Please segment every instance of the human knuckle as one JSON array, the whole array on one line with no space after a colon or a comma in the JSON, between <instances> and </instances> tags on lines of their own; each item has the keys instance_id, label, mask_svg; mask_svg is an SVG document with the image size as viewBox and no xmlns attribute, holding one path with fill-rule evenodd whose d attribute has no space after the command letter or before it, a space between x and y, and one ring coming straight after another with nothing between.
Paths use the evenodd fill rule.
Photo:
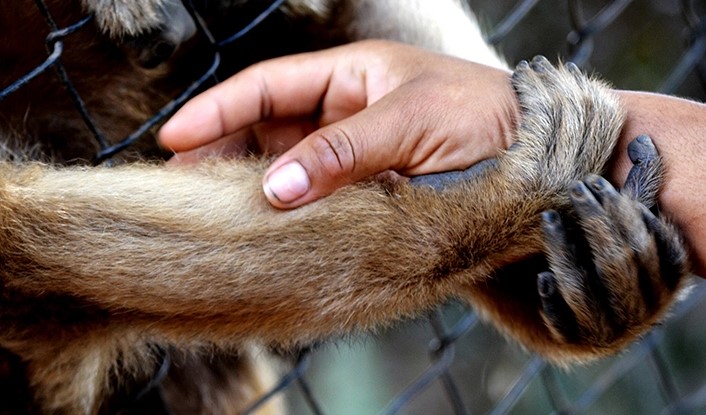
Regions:
<instances>
[{"instance_id":1,"label":"human knuckle","mask_svg":"<svg viewBox=\"0 0 706 415\"><path fill-rule=\"evenodd\" d=\"M354 171L356 167L356 153L351 135L345 130L339 127L331 127L316 136L315 149L322 167L328 174L335 176L348 174Z\"/></svg>"}]
</instances>

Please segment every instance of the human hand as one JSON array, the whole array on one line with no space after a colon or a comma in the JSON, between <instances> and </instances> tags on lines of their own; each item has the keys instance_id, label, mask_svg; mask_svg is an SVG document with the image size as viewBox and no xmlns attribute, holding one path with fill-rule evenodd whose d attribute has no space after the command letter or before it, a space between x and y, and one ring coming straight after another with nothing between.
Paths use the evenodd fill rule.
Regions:
<instances>
[{"instance_id":1,"label":"human hand","mask_svg":"<svg viewBox=\"0 0 706 415\"><path fill-rule=\"evenodd\" d=\"M344 185L387 170L392 170L402 175L417 175L465 168L479 161L496 155L499 148L509 147L518 109L508 72L400 44L383 41L364 41L328 50L279 58L254 65L191 100L161 128L160 137L162 145L176 152L173 162L193 162L207 156L243 154L253 147L264 153L283 153L268 169L263 179L264 191L270 203L279 208L293 208L325 196Z\"/></svg>"}]
</instances>

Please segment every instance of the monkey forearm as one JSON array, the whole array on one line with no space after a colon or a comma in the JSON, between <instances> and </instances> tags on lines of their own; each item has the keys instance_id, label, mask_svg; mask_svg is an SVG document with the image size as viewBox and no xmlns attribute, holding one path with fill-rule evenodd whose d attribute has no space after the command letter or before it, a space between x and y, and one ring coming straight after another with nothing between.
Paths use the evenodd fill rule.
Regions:
<instances>
[{"instance_id":1,"label":"monkey forearm","mask_svg":"<svg viewBox=\"0 0 706 415\"><path fill-rule=\"evenodd\" d=\"M294 341L365 328L415 313L447 299L461 284L469 282L466 268L477 267L481 274L492 265L493 257L502 257L503 236L495 232L501 225L487 222L504 220L502 216L488 215L464 222L469 194L460 199L453 191L442 197L431 190L375 183L349 187L318 203L289 212L271 208L260 191L261 164L220 162L197 169L168 169L158 166L134 166L110 169L54 169L41 165L20 169L6 166L2 203L3 285L31 295L59 294L86 300L102 309L147 315L168 325L171 316L183 326L208 320L210 327L220 326L232 336L244 333L267 340ZM478 200L473 209L493 209L492 193L485 192L487 201ZM527 250L539 250L538 235L528 236L536 243L527 245ZM469 227L477 229L470 246L467 239ZM464 270L464 282L453 277Z\"/></svg>"},{"instance_id":2,"label":"monkey forearm","mask_svg":"<svg viewBox=\"0 0 706 415\"><path fill-rule=\"evenodd\" d=\"M540 213L550 208L565 213L569 206L567 187L587 174L602 171L611 153L624 119L616 99L598 84L583 77L574 66L556 71L544 58L521 64L512 79L525 112L517 131L517 144L480 175L442 190L376 182L346 187L326 198L296 210L279 211L267 204L260 186L264 162L214 162L192 169L144 165L90 169L53 169L46 166L4 167L0 200L1 282L10 301L18 302L23 324L37 325L34 310L55 299L75 310L98 310L95 316L75 313L100 327L112 324L159 335L221 343L252 339L283 344L305 343L341 333L368 329L419 313L456 295L473 303L503 329L542 351L541 342L557 342L541 325L528 331L517 325L517 314L540 315L535 273L514 276L497 290L509 290L507 306L499 310L478 291L493 285L486 278L505 265L543 252ZM528 289L527 296L511 297L515 286ZM0 317L14 319L12 307L4 308ZM558 79L571 86L569 98ZM82 324L72 315L72 328ZM59 321L57 330L66 330Z\"/></svg>"}]
</instances>

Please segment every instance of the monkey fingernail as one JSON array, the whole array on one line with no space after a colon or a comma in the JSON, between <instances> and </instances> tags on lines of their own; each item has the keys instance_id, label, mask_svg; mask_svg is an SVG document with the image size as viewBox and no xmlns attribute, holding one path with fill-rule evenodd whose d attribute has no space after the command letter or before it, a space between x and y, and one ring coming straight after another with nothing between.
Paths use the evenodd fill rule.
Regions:
<instances>
[{"instance_id":1,"label":"monkey fingernail","mask_svg":"<svg viewBox=\"0 0 706 415\"><path fill-rule=\"evenodd\" d=\"M539 292L542 297L548 298L553 296L555 292L555 279L553 273L549 272L540 272L538 275L538 288Z\"/></svg>"},{"instance_id":2,"label":"monkey fingernail","mask_svg":"<svg viewBox=\"0 0 706 415\"><path fill-rule=\"evenodd\" d=\"M294 201L308 192L310 188L310 181L307 173L300 163L296 162L289 162L269 174L264 185L264 191L269 199L275 199L282 203L289 203Z\"/></svg>"},{"instance_id":3,"label":"monkey fingernail","mask_svg":"<svg viewBox=\"0 0 706 415\"><path fill-rule=\"evenodd\" d=\"M578 200L582 200L586 198L586 195L589 191L585 184L581 181L577 181L571 186L570 190L570 194L573 199Z\"/></svg>"},{"instance_id":4,"label":"monkey fingernail","mask_svg":"<svg viewBox=\"0 0 706 415\"><path fill-rule=\"evenodd\" d=\"M546 225L552 225L558 222L559 220L559 215L556 211L550 210L548 210L541 213L541 216Z\"/></svg>"}]
</instances>

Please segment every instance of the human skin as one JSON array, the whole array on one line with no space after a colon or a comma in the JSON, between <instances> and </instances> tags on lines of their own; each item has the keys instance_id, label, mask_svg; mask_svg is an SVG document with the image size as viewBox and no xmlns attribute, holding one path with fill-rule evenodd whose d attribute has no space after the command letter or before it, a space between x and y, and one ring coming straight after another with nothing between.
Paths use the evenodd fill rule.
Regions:
<instances>
[{"instance_id":1,"label":"human skin","mask_svg":"<svg viewBox=\"0 0 706 415\"><path fill-rule=\"evenodd\" d=\"M344 185L381 172L392 171L404 176L463 169L481 160L493 157L511 144L519 110L508 72L403 45L381 41L366 41L329 50L275 59L255 65L189 101L159 132L162 145L176 152L173 163L195 162L207 156L240 155L252 149L279 155L264 175L262 187L270 203L279 208L294 208L323 197ZM626 123L607 175L613 183L623 183L632 164L627 156L626 145L639 134L650 134L664 161L666 175L660 202L661 210L680 227L690 250L693 269L697 275L706 275L706 195L701 189L706 180L706 171L697 167L706 163L706 149L697 141L706 136L706 105L670 96L641 92L617 91L627 113Z\"/></svg>"},{"instance_id":2,"label":"human skin","mask_svg":"<svg viewBox=\"0 0 706 415\"><path fill-rule=\"evenodd\" d=\"M681 230L691 254L691 264L695 275L706 276L706 197L704 186L706 182L706 172L702 167L706 161L706 149L703 145L703 139L706 135L706 105L672 96L632 91L618 91L621 100L627 111L627 119L609 171L609 178L615 183L623 183L631 164L627 156L626 148L628 143L639 134L649 134L663 159L665 167L665 179L662 191L659 197L660 208Z\"/></svg>"},{"instance_id":3,"label":"human skin","mask_svg":"<svg viewBox=\"0 0 706 415\"><path fill-rule=\"evenodd\" d=\"M264 178L266 195L273 205L280 208L293 208L317 199L348 183L388 170L407 176L466 168L472 162L490 157L509 145L517 111L515 95L508 80L509 72L391 42L365 41L329 50L280 58L254 65L190 101L161 129L160 138L163 146L177 152L175 161L190 162L209 155L240 154L255 142L256 150L277 154L289 149L273 163ZM275 198L267 185L274 171L296 160L308 174L309 191L295 197L280 190Z\"/></svg>"}]
</instances>

